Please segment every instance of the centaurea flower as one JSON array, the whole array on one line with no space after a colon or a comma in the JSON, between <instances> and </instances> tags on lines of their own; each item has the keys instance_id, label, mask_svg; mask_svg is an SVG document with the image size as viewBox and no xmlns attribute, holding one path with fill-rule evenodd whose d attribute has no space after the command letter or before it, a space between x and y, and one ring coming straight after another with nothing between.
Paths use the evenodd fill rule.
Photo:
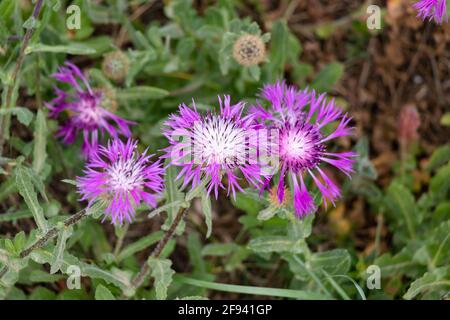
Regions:
<instances>
[{"instance_id":1,"label":"centaurea flower","mask_svg":"<svg viewBox=\"0 0 450 320\"><path fill-rule=\"evenodd\" d=\"M261 177L261 168L251 161L256 152L256 140L251 131L256 127L251 118L242 116L244 104L240 102L231 106L230 96L225 96L223 101L219 96L220 112L211 112L202 116L197 110L195 102L193 102L193 109L181 103L178 114L172 114L166 122L164 132L171 145L165 149L166 154L164 157L170 159L170 164L181 167L177 179L184 177L183 188L189 184L194 188L203 181L207 181L206 187L208 194L213 190L217 199L219 187L225 189L221 178L226 177L228 181L228 194L232 193L235 197L236 190L243 191L239 183L239 172L251 185L256 186L262 183Z\"/></svg>"},{"instance_id":2,"label":"centaurea flower","mask_svg":"<svg viewBox=\"0 0 450 320\"><path fill-rule=\"evenodd\" d=\"M294 206L297 216L302 217L317 210L312 196L307 189L306 177L310 176L324 198L326 206L327 200L333 203L341 194L339 187L334 183L321 167L321 163L325 163L335 167L348 176L353 172L352 166L356 153L349 151L340 153L327 151L326 143L335 138L351 135L349 124L351 118L339 108L335 104L333 100L327 102L325 94L318 95L313 91L306 90L300 91L291 86L287 86L284 82L279 82L273 85L265 85L260 96L270 104L268 110L264 109L259 103L250 110L253 116L272 130L278 130L277 139L271 146L271 150L278 157L280 177L278 182L277 191L279 203L283 202L285 195L285 180L287 176L292 182ZM326 135L323 130L325 126L338 120L337 126L330 134ZM271 179L267 179L264 188L268 187Z\"/></svg>"},{"instance_id":3,"label":"centaurea flower","mask_svg":"<svg viewBox=\"0 0 450 320\"><path fill-rule=\"evenodd\" d=\"M57 97L46 105L50 111L49 116L56 119L63 111L67 111L67 116L63 121L56 136L62 138L63 143L68 144L73 143L78 134L82 134L83 138L82 150L84 155L89 157L97 150L100 138L107 132L111 138L117 138L120 134L126 137L131 137L131 132L129 126L136 123L121 118L108 110L102 107L102 95L101 91L96 91L92 89L83 73L72 63L66 62L64 67L60 67L57 73L53 74L52 77L63 83L69 84L76 92L65 91L59 88L55 88Z\"/></svg>"},{"instance_id":4,"label":"centaurea flower","mask_svg":"<svg viewBox=\"0 0 450 320\"><path fill-rule=\"evenodd\" d=\"M153 163L149 162L152 155L147 155L147 150L141 154L137 150L137 142L130 139L125 143L118 139L110 140L106 146L100 146L97 152L89 159L84 172L84 177L77 177L77 185L78 193L82 195L81 201L85 200L89 201L88 207L98 201L106 202L105 216L110 216L114 224L122 224L124 221L131 222L135 215L136 209L142 202L152 207L157 207L157 196L162 192L164 184L163 179L164 171L162 165L159 161Z\"/></svg>"}]
</instances>

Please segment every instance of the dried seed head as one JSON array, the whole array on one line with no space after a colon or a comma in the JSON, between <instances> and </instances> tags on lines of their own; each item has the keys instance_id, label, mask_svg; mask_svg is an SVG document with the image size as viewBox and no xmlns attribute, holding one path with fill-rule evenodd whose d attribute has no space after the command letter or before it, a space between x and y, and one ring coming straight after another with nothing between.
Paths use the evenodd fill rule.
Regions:
<instances>
[{"instance_id":1,"label":"dried seed head","mask_svg":"<svg viewBox=\"0 0 450 320\"><path fill-rule=\"evenodd\" d=\"M130 62L127 56L123 52L119 51L114 51L116 52L111 52L105 55L102 65L102 70L105 75L112 80L119 81L124 79L128 73L129 69Z\"/></svg>"},{"instance_id":2,"label":"dried seed head","mask_svg":"<svg viewBox=\"0 0 450 320\"><path fill-rule=\"evenodd\" d=\"M277 193L278 189L277 186L273 186L275 187L272 187L269 193L268 198L269 203L274 207L279 208L285 207L291 200L291 195L290 190L286 187L285 186L284 193L284 197L282 202L280 204L279 198Z\"/></svg>"},{"instance_id":3,"label":"dried seed head","mask_svg":"<svg viewBox=\"0 0 450 320\"><path fill-rule=\"evenodd\" d=\"M236 61L241 65L245 66L249 66L256 65L262 62L265 58L266 52L265 44L259 36L248 34L246 34L239 37L235 43L233 49L233 56Z\"/></svg>"}]
</instances>

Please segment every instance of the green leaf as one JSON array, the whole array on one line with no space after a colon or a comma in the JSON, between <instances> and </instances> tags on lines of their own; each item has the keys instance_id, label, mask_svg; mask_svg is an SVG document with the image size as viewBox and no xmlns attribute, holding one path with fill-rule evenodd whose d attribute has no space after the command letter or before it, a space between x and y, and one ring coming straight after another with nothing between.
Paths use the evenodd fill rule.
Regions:
<instances>
[{"instance_id":1,"label":"green leaf","mask_svg":"<svg viewBox=\"0 0 450 320\"><path fill-rule=\"evenodd\" d=\"M416 227L418 223L418 213L414 198L411 192L402 185L394 181L389 187L387 193L387 197L386 202L389 209L399 225L406 225L407 230L410 238L415 238L416 234Z\"/></svg>"},{"instance_id":2,"label":"green leaf","mask_svg":"<svg viewBox=\"0 0 450 320\"><path fill-rule=\"evenodd\" d=\"M110 290L101 284L99 284L96 289L95 294L95 300L116 300L116 299L112 293L111 294Z\"/></svg>"},{"instance_id":3,"label":"green leaf","mask_svg":"<svg viewBox=\"0 0 450 320\"><path fill-rule=\"evenodd\" d=\"M165 173L165 192L166 204L168 204L183 200L183 194L178 188L178 184L176 180L177 172L175 166L169 166ZM182 206L173 206L167 209L168 217L166 220L164 227L169 228L167 227L171 224L181 207ZM165 165L169 165L169 159L166 159Z\"/></svg>"},{"instance_id":4,"label":"green leaf","mask_svg":"<svg viewBox=\"0 0 450 320\"><path fill-rule=\"evenodd\" d=\"M427 166L427 169L431 171L432 170L434 170L439 167L450 161L450 145L445 145L436 149L433 153L431 157Z\"/></svg>"},{"instance_id":5,"label":"green leaf","mask_svg":"<svg viewBox=\"0 0 450 320\"><path fill-rule=\"evenodd\" d=\"M16 252L20 252L24 247L26 242L26 236L24 231L20 231L22 232L17 233L14 238L14 245Z\"/></svg>"},{"instance_id":6,"label":"green leaf","mask_svg":"<svg viewBox=\"0 0 450 320\"><path fill-rule=\"evenodd\" d=\"M234 243L216 243L214 244L209 244L203 247L202 251L201 252L202 256L225 256L230 254L234 252L239 246Z\"/></svg>"},{"instance_id":7,"label":"green leaf","mask_svg":"<svg viewBox=\"0 0 450 320\"><path fill-rule=\"evenodd\" d=\"M44 215L43 210L38 201L36 192L35 192L32 180L31 180L30 176L22 165L18 165L15 170L16 181L16 185L22 197L24 198L25 202L32 213L35 221L38 227L42 233L47 232L48 228L47 222Z\"/></svg>"},{"instance_id":8,"label":"green leaf","mask_svg":"<svg viewBox=\"0 0 450 320\"><path fill-rule=\"evenodd\" d=\"M171 268L172 262L167 259L159 259L150 257L147 262L151 270L151 275L155 280L155 284L156 296L158 300L162 300L166 299L167 295L167 291L172 281L172 277L175 272Z\"/></svg>"},{"instance_id":9,"label":"green leaf","mask_svg":"<svg viewBox=\"0 0 450 320\"><path fill-rule=\"evenodd\" d=\"M409 300L414 298L418 295L425 292L435 291L439 293L443 298L445 294L447 294L450 287L450 267L445 267L439 268L430 272L426 272L422 277L418 279L413 282L404 296L405 299Z\"/></svg>"},{"instance_id":10,"label":"green leaf","mask_svg":"<svg viewBox=\"0 0 450 320\"><path fill-rule=\"evenodd\" d=\"M450 163L448 163L448 164L438 170L435 176L434 175L430 181L430 190L438 196L444 198L448 192L450 188Z\"/></svg>"},{"instance_id":11,"label":"green leaf","mask_svg":"<svg viewBox=\"0 0 450 320\"><path fill-rule=\"evenodd\" d=\"M316 300L331 299L331 297L314 292L311 292L299 290L284 289L261 287L234 285L224 284L199 280L182 276L176 276L175 281L186 284L205 288L213 290L246 294L276 297L290 298L294 299L305 300Z\"/></svg>"},{"instance_id":12,"label":"green leaf","mask_svg":"<svg viewBox=\"0 0 450 320\"><path fill-rule=\"evenodd\" d=\"M301 252L301 248L297 244L297 242L293 241L288 238L281 236L264 236L252 239L249 243L248 246L249 249L259 253L284 252Z\"/></svg>"},{"instance_id":13,"label":"green leaf","mask_svg":"<svg viewBox=\"0 0 450 320\"><path fill-rule=\"evenodd\" d=\"M406 274L416 269L417 263L413 260L411 251L415 251L416 250L411 250L407 247L406 247L394 256L389 253L383 255L379 257L375 260L374 264L379 266L381 271L381 276L384 277L396 276L397 275Z\"/></svg>"},{"instance_id":14,"label":"green leaf","mask_svg":"<svg viewBox=\"0 0 450 320\"><path fill-rule=\"evenodd\" d=\"M256 193L252 193L252 191L244 190L247 192L243 193L240 192L236 194L236 199L232 198L232 203L233 201L234 206L250 214L256 215L262 210L264 202L263 198L261 197Z\"/></svg>"},{"instance_id":15,"label":"green leaf","mask_svg":"<svg viewBox=\"0 0 450 320\"><path fill-rule=\"evenodd\" d=\"M63 53L74 55L88 55L95 54L96 50L90 47L84 45L80 43L75 43L64 45L48 45L40 43L31 44L26 48L25 53L27 54L34 53L38 52Z\"/></svg>"},{"instance_id":16,"label":"green leaf","mask_svg":"<svg viewBox=\"0 0 450 320\"><path fill-rule=\"evenodd\" d=\"M8 114L12 114L15 115L20 123L28 127L32 120L34 115L29 109L22 107L11 107L13 108L1 109L0 110L0 115Z\"/></svg>"},{"instance_id":17,"label":"green leaf","mask_svg":"<svg viewBox=\"0 0 450 320\"><path fill-rule=\"evenodd\" d=\"M39 287L41 286L37 287L36 287L30 295L29 298L29 300L54 300L56 296L56 294L52 291L44 287Z\"/></svg>"},{"instance_id":18,"label":"green leaf","mask_svg":"<svg viewBox=\"0 0 450 320\"><path fill-rule=\"evenodd\" d=\"M38 110L36 118L34 134L34 138L33 161L33 167L34 171L38 174L41 172L44 167L47 156L46 149L47 139L47 131L46 118L44 113L42 110Z\"/></svg>"},{"instance_id":19,"label":"green leaf","mask_svg":"<svg viewBox=\"0 0 450 320\"><path fill-rule=\"evenodd\" d=\"M0 222L16 221L16 220L24 218L28 218L33 216L30 210L22 210L18 211L10 212L0 214Z\"/></svg>"},{"instance_id":20,"label":"green leaf","mask_svg":"<svg viewBox=\"0 0 450 320\"><path fill-rule=\"evenodd\" d=\"M207 233L206 238L209 238L212 232L212 217L211 200L207 193L203 192L201 198L201 205L203 213L205 218L205 222L207 226Z\"/></svg>"},{"instance_id":21,"label":"green leaf","mask_svg":"<svg viewBox=\"0 0 450 320\"><path fill-rule=\"evenodd\" d=\"M450 251L450 220L440 223L437 227L429 232L429 236L426 237L427 249L428 252L433 255L431 263L434 266L446 265L450 263L450 255L448 254Z\"/></svg>"},{"instance_id":22,"label":"green leaf","mask_svg":"<svg viewBox=\"0 0 450 320\"><path fill-rule=\"evenodd\" d=\"M351 257L347 250L343 249L335 249L329 251L314 253L311 257L309 261L313 269L319 269L325 270L328 274L333 275L345 274L349 271L351 264Z\"/></svg>"},{"instance_id":23,"label":"green leaf","mask_svg":"<svg viewBox=\"0 0 450 320\"><path fill-rule=\"evenodd\" d=\"M320 270L324 271L328 274L333 276L346 274L349 270L351 265L351 257L347 250L343 249L334 249L334 250L316 253L312 254L305 265L296 255L286 254L282 256L289 264L291 270L299 279L304 280L308 279L311 275L311 271L316 271L319 275L323 276Z\"/></svg>"},{"instance_id":24,"label":"green leaf","mask_svg":"<svg viewBox=\"0 0 450 320\"><path fill-rule=\"evenodd\" d=\"M50 274L46 271L40 270L34 270L30 272L29 276L29 280L33 282L42 282L49 283L56 282L67 278L65 276L61 274Z\"/></svg>"},{"instance_id":25,"label":"green leaf","mask_svg":"<svg viewBox=\"0 0 450 320\"><path fill-rule=\"evenodd\" d=\"M181 207L187 208L190 204L190 203L185 201L179 200L175 201L173 201L162 206L160 206L154 210L153 210L148 214L148 218L152 218L161 213L162 212L167 212L168 210L173 208L176 207L177 209Z\"/></svg>"},{"instance_id":26,"label":"green leaf","mask_svg":"<svg viewBox=\"0 0 450 320\"><path fill-rule=\"evenodd\" d=\"M282 78L287 58L287 53L289 49L289 34L287 26L285 22L281 21L275 21L272 27L271 34L271 39L272 39L270 48L269 59L270 63L264 65L265 72L269 82L273 82L277 80Z\"/></svg>"},{"instance_id":27,"label":"green leaf","mask_svg":"<svg viewBox=\"0 0 450 320\"><path fill-rule=\"evenodd\" d=\"M67 240L72 234L73 229L71 226L67 227L63 226L61 230L59 232L57 240L57 243L53 252L53 257L52 259L50 273L53 274L59 271L61 267L62 262Z\"/></svg>"},{"instance_id":28,"label":"green leaf","mask_svg":"<svg viewBox=\"0 0 450 320\"><path fill-rule=\"evenodd\" d=\"M144 100L161 99L169 95L168 91L163 89L149 86L136 86L130 88L119 90L117 96L119 100Z\"/></svg>"},{"instance_id":29,"label":"green leaf","mask_svg":"<svg viewBox=\"0 0 450 320\"><path fill-rule=\"evenodd\" d=\"M156 243L160 240L163 234L163 232L162 231L158 231L146 236L127 246L121 251L117 258L118 262L119 262L135 254L135 253L139 252Z\"/></svg>"},{"instance_id":30,"label":"green leaf","mask_svg":"<svg viewBox=\"0 0 450 320\"><path fill-rule=\"evenodd\" d=\"M261 210L258 214L257 219L263 221L264 221L268 220L274 216L275 216L278 211L278 208L273 206L270 206L265 209Z\"/></svg>"},{"instance_id":31,"label":"green leaf","mask_svg":"<svg viewBox=\"0 0 450 320\"><path fill-rule=\"evenodd\" d=\"M326 92L330 91L339 80L342 76L344 71L344 67L341 63L335 62L327 65L323 68L315 79L312 83L311 87L316 90L320 92Z\"/></svg>"},{"instance_id":32,"label":"green leaf","mask_svg":"<svg viewBox=\"0 0 450 320\"><path fill-rule=\"evenodd\" d=\"M88 264L81 261L77 258L69 253L65 252L62 259L60 268L61 272L67 274L70 267L80 267L81 276L86 276L95 279L101 279L122 289L124 292L131 287L130 280L131 275L114 269L110 271L100 268L94 264ZM53 253L54 249L50 245L48 248L36 250L31 253L30 258L37 263L42 264L51 263L53 259Z\"/></svg>"}]
</instances>

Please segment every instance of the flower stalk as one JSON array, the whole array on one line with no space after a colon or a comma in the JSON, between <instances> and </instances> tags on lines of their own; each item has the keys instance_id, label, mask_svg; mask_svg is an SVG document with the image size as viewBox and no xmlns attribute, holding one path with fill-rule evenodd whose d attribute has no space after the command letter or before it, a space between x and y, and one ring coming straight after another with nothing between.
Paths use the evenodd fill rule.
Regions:
<instances>
[{"instance_id":1,"label":"flower stalk","mask_svg":"<svg viewBox=\"0 0 450 320\"><path fill-rule=\"evenodd\" d=\"M33 244L20 252L19 257L23 259L31 254L35 250L39 249L45 246L48 241L56 237L61 229L61 228L55 226L47 231L42 237ZM63 223L64 227L68 227L75 224L84 218L87 214L89 210L83 209L82 210L73 215L66 219ZM8 266L4 266L0 271L0 280L8 271Z\"/></svg>"},{"instance_id":2,"label":"flower stalk","mask_svg":"<svg viewBox=\"0 0 450 320\"><path fill-rule=\"evenodd\" d=\"M28 46L30 40L34 31L34 28L28 28L24 36L23 41L11 78L11 83L8 87L6 95L4 107L8 110L11 106L11 103L14 91L16 87L16 83L18 75L23 63L25 56L25 51ZM0 156L3 152L3 146L4 142L9 136L9 130L10 114L6 113L6 114L0 116L0 127L2 131L0 134ZM43 0L38 0L34 8L32 15L34 19L38 18L43 4Z\"/></svg>"},{"instance_id":3,"label":"flower stalk","mask_svg":"<svg viewBox=\"0 0 450 320\"><path fill-rule=\"evenodd\" d=\"M163 250L167 244L173 237L178 226L180 222L186 218L189 208L182 208L178 213L170 227L161 239L150 255L149 258L159 258ZM150 272L150 268L147 262L147 259L143 264L139 273L135 277L132 281L132 288L137 289L141 286L146 278Z\"/></svg>"}]
</instances>

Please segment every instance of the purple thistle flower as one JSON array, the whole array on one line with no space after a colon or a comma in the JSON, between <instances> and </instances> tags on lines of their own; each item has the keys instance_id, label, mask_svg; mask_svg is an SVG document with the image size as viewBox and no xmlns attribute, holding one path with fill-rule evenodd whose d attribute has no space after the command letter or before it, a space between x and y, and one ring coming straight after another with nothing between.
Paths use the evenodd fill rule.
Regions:
<instances>
[{"instance_id":1,"label":"purple thistle flower","mask_svg":"<svg viewBox=\"0 0 450 320\"><path fill-rule=\"evenodd\" d=\"M106 216L110 216L113 224L121 224L125 221L131 222L135 215L135 209L142 202L152 207L156 207L157 203L156 196L163 191L163 177L164 171L161 163L158 161L151 164L149 161L152 155L146 155L147 150L140 155L136 149L137 142L130 139L125 143L118 139L108 141L107 146L100 146L98 150L88 162L83 177L77 177L77 185L78 191L82 196L81 201L85 200L89 201L88 208L96 201L106 201L107 206L105 210Z\"/></svg>"},{"instance_id":2,"label":"purple thistle flower","mask_svg":"<svg viewBox=\"0 0 450 320\"><path fill-rule=\"evenodd\" d=\"M249 155L254 155L257 149L256 138L250 134L257 126L250 117L242 117L244 103L230 104L230 96L225 96L223 101L219 96L220 113L209 113L205 115L199 115L194 100L192 109L184 104L179 105L179 113L171 115L165 123L164 135L168 138L170 146L164 150L166 153L165 158L170 158L170 165L182 167L176 179L185 178L181 188L185 188L190 182L193 189L205 179L208 194L214 189L214 194L217 199L219 187L225 189L221 179L226 176L228 183L227 191L235 196L236 190L243 191L238 177L239 171L251 185L256 186L262 183L261 177L261 169L256 163L252 163Z\"/></svg>"},{"instance_id":3,"label":"purple thistle flower","mask_svg":"<svg viewBox=\"0 0 450 320\"><path fill-rule=\"evenodd\" d=\"M325 94L318 95L313 91L299 91L294 87L288 86L283 82L279 82L273 85L267 85L262 89L261 97L269 102L270 106L266 111L259 103L250 110L256 120L267 124L267 128L277 129L278 133L277 141L269 143L269 145L279 160L280 178L278 184L278 194L280 204L284 200L285 180L286 176L291 181L294 189L294 206L297 216L302 217L317 210L313 198L307 189L305 184L306 176L310 176L324 198L334 204L336 199L340 196L340 189L335 184L319 166L323 162L335 167L350 177L356 153L352 152L335 153L326 151L326 142L336 138L351 135L351 129L348 125L351 118L335 105L334 100L327 102ZM323 129L326 125L339 120L337 127L328 135L324 134ZM264 188L270 184L270 179L265 182ZM328 202L324 201L326 207Z\"/></svg>"},{"instance_id":4,"label":"purple thistle flower","mask_svg":"<svg viewBox=\"0 0 450 320\"><path fill-rule=\"evenodd\" d=\"M414 8L418 11L418 16L425 20L426 19L430 20L434 18L436 22L441 24L445 21L448 22L448 16L446 6L446 0L421 0L414 4Z\"/></svg>"},{"instance_id":5,"label":"purple thistle flower","mask_svg":"<svg viewBox=\"0 0 450 320\"><path fill-rule=\"evenodd\" d=\"M45 104L50 111L49 116L56 119L63 111L68 111L68 116L64 121L57 132L56 136L62 138L63 143L68 144L73 143L78 133L82 133L83 137L82 151L85 156L90 157L97 150L99 142L99 132L103 137L106 131L111 137L116 138L121 134L126 137L131 137L131 132L128 126L136 123L121 118L101 106L102 100L102 93L94 91L90 86L87 80L78 67L66 61L66 67L60 67L57 73L51 76L60 82L69 84L75 89L75 93L70 93L55 87L57 97L50 102Z\"/></svg>"}]
</instances>

